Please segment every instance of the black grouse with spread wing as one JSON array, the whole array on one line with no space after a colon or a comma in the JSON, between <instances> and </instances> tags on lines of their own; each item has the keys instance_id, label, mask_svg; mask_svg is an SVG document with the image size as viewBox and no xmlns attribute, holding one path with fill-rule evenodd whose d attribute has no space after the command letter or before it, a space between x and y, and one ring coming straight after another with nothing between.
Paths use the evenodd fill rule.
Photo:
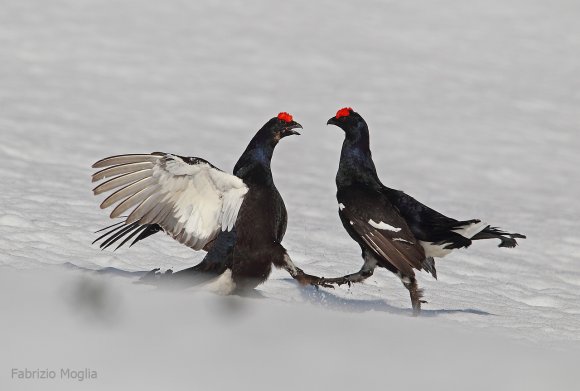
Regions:
<instances>
[{"instance_id":1,"label":"black grouse with spread wing","mask_svg":"<svg viewBox=\"0 0 580 391\"><path fill-rule=\"evenodd\" d=\"M110 216L115 219L127 213L127 217L96 240L104 240L100 247L105 248L117 243L119 247L132 240L131 245L161 231L194 250L204 249L208 252L203 261L194 267L171 274L163 274L164 280L184 280L211 283L218 292L225 294L236 293L254 288L268 278L272 265L283 268L303 284L319 284L321 279L305 273L294 265L281 243L286 230L287 216L285 205L272 179L271 160L275 147L282 138L299 133L293 129L302 128L288 113L281 113L276 117L272 118L257 132L236 164L232 175L225 173L203 159L163 153L112 156L96 162L93 167L103 169L93 175L93 182L113 177L94 189L95 195L115 191L100 204L102 209L116 205Z\"/></svg>"},{"instance_id":2,"label":"black grouse with spread wing","mask_svg":"<svg viewBox=\"0 0 580 391\"><path fill-rule=\"evenodd\" d=\"M341 277L324 279L325 283L349 284L362 281L372 275L377 266L386 268L398 276L410 293L412 305L415 313L420 312L422 292L418 287L413 269L424 270L437 278L434 257L443 257L453 250L470 246L473 240L488 239L500 239L499 247L513 247L517 245L516 238L526 238L518 233L508 233L475 219L463 221L450 218L424 205L401 191L389 188L383 185L377 175L369 145L369 131L365 120L350 108L340 109L327 123L340 127L345 133L336 180L340 219L348 233L361 246L364 263L359 272Z\"/></svg>"}]
</instances>

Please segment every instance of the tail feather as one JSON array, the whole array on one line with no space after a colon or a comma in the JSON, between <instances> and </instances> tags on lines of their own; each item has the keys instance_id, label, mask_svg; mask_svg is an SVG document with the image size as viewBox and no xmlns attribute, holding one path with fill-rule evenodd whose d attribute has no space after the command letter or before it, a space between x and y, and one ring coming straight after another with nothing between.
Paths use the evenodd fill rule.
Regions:
<instances>
[{"instance_id":1,"label":"tail feather","mask_svg":"<svg viewBox=\"0 0 580 391\"><path fill-rule=\"evenodd\" d=\"M426 257L422 262L422 268L429 273L436 279L437 279L437 274L435 266L435 262L433 257Z\"/></svg>"},{"instance_id":2,"label":"tail feather","mask_svg":"<svg viewBox=\"0 0 580 391\"><path fill-rule=\"evenodd\" d=\"M474 236L473 235L472 240L493 239L499 239L500 243L498 247L512 248L518 245L516 238L525 240L526 236L518 233L509 233L505 231L501 230L497 227L493 227L489 226Z\"/></svg>"}]
</instances>

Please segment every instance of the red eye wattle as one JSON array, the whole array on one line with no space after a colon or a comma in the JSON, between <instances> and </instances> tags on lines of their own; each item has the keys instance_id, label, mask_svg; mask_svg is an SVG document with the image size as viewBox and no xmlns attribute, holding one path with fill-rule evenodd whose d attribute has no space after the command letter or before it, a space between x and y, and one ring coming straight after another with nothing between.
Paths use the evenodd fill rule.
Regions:
<instances>
[{"instance_id":1,"label":"red eye wattle","mask_svg":"<svg viewBox=\"0 0 580 391\"><path fill-rule=\"evenodd\" d=\"M336 114L336 119L340 119L338 118L349 116L353 110L353 109L349 107L347 107L340 109Z\"/></svg>"},{"instance_id":2,"label":"red eye wattle","mask_svg":"<svg viewBox=\"0 0 580 391\"><path fill-rule=\"evenodd\" d=\"M286 112L282 112L278 114L277 118L283 121L288 122L292 122L293 120L293 116Z\"/></svg>"}]
</instances>

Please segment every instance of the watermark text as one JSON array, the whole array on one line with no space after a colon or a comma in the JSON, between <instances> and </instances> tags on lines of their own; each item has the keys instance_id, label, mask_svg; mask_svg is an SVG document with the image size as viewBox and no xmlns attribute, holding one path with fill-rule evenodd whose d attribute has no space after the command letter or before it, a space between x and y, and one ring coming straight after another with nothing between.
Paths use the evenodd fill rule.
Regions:
<instances>
[{"instance_id":1,"label":"watermark text","mask_svg":"<svg viewBox=\"0 0 580 391\"><path fill-rule=\"evenodd\" d=\"M51 381L61 380L68 381L77 381L81 382L89 380L94 380L98 379L98 372L90 368L75 369L69 368L60 368L56 369L44 368L37 368L33 369L27 368L11 368L11 379L24 381L28 380Z\"/></svg>"}]
</instances>

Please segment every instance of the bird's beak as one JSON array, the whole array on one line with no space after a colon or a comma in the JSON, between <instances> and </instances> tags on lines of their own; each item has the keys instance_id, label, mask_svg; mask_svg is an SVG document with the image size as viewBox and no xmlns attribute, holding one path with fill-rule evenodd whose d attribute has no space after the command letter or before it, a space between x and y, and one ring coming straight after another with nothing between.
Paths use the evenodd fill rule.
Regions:
<instances>
[{"instance_id":1,"label":"bird's beak","mask_svg":"<svg viewBox=\"0 0 580 391\"><path fill-rule=\"evenodd\" d=\"M300 135L300 133L294 130L298 128L303 129L302 125L294 121L293 121L289 123L287 127L285 127L284 134L283 133L284 136L295 135Z\"/></svg>"},{"instance_id":2,"label":"bird's beak","mask_svg":"<svg viewBox=\"0 0 580 391\"><path fill-rule=\"evenodd\" d=\"M338 123L336 117L334 117L330 118L327 122L327 125L334 125L338 126Z\"/></svg>"}]
</instances>

